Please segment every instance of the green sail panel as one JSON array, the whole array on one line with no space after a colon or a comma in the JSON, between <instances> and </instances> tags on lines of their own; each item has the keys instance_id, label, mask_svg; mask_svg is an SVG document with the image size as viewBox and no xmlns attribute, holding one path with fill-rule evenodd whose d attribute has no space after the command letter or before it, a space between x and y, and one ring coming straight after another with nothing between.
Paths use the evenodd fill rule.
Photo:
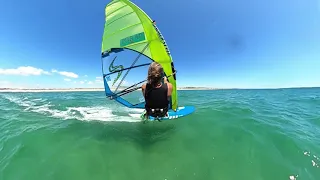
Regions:
<instances>
[{"instance_id":1,"label":"green sail panel","mask_svg":"<svg viewBox=\"0 0 320 180\"><path fill-rule=\"evenodd\" d=\"M134 43L141 42L145 40L146 40L144 32L143 32L136 34L125 38L120 40L120 46L123 47L127 46Z\"/></svg>"},{"instance_id":2,"label":"green sail panel","mask_svg":"<svg viewBox=\"0 0 320 180\"><path fill-rule=\"evenodd\" d=\"M154 61L160 63L162 66L166 75L168 76L173 74L173 62L167 45L159 30L147 14L137 6L128 0L113 0L106 6L105 11L105 24L102 43L102 47L101 51L105 52L113 48L124 48L133 50L142 53ZM177 89L175 76L169 76L168 81L173 85L173 89L171 101L173 110L176 110L178 106Z\"/></svg>"}]
</instances>

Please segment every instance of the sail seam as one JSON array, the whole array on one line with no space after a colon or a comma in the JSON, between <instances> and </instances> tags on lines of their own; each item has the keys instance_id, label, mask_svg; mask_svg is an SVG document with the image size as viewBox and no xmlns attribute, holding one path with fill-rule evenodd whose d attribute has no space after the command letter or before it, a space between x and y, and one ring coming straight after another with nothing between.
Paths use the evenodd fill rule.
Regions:
<instances>
[{"instance_id":1,"label":"sail seam","mask_svg":"<svg viewBox=\"0 0 320 180\"><path fill-rule=\"evenodd\" d=\"M135 24L134 24L121 29L112 33L105 38L106 39L107 39L112 36L122 31L135 26L138 25L143 24L140 22Z\"/></svg>"},{"instance_id":2,"label":"sail seam","mask_svg":"<svg viewBox=\"0 0 320 180\"><path fill-rule=\"evenodd\" d=\"M105 26L108 26L118 20L123 18L124 17L129 15L135 12L131 12L129 13L124 15L114 20Z\"/></svg>"},{"instance_id":3,"label":"sail seam","mask_svg":"<svg viewBox=\"0 0 320 180\"><path fill-rule=\"evenodd\" d=\"M148 42L146 40L144 41L135 43L125 46L128 47L129 47L141 44Z\"/></svg>"},{"instance_id":4,"label":"sail seam","mask_svg":"<svg viewBox=\"0 0 320 180\"><path fill-rule=\"evenodd\" d=\"M119 8L115 10L109 14L107 15L109 16L123 8L129 5L125 4L126 5L122 6Z\"/></svg>"},{"instance_id":5,"label":"sail seam","mask_svg":"<svg viewBox=\"0 0 320 180\"><path fill-rule=\"evenodd\" d=\"M111 3L106 6L108 7L118 2L120 2L120 0L112 2Z\"/></svg>"}]
</instances>

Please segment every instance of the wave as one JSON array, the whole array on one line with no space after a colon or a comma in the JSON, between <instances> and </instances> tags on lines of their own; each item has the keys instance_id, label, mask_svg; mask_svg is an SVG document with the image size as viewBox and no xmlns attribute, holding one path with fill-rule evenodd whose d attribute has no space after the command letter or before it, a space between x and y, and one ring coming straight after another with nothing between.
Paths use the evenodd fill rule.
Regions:
<instances>
[{"instance_id":1,"label":"wave","mask_svg":"<svg viewBox=\"0 0 320 180\"><path fill-rule=\"evenodd\" d=\"M105 121L128 122L140 122L140 119L129 117L129 113L141 113L142 111L138 109L133 109L122 107L118 107L120 106L115 107L111 105L107 106L77 106L67 107L60 109L62 107L60 105L52 103L48 99L38 98L26 97L22 97L10 95L2 95L2 97L19 106L24 108L23 110L27 112L32 112L37 113L51 117L66 120L74 119L84 121ZM116 115L119 111L128 113L124 115Z\"/></svg>"}]
</instances>

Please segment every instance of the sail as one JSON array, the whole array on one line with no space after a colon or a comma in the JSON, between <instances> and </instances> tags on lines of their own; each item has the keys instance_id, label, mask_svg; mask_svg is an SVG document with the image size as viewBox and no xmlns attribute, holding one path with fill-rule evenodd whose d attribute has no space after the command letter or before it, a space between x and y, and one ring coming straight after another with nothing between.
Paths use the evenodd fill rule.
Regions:
<instances>
[{"instance_id":1,"label":"sail","mask_svg":"<svg viewBox=\"0 0 320 180\"><path fill-rule=\"evenodd\" d=\"M128 0L113 0L105 7L105 23L102 44L103 82L104 81L106 96L111 97L111 98L128 107L140 108L144 108L144 101L140 87L141 87L142 83L146 82L148 66L154 61L161 64L167 77L169 82L173 85L173 89L170 106L174 110L176 110L178 105L177 94L175 69L169 49L162 35L152 19L137 6ZM139 93L139 100L135 99L133 93Z\"/></svg>"}]
</instances>

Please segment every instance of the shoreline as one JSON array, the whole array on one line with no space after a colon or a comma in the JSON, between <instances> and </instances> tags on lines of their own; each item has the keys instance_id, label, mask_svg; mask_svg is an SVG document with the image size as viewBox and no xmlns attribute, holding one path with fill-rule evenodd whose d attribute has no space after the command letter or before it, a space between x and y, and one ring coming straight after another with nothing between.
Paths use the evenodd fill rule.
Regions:
<instances>
[{"instance_id":1,"label":"shoreline","mask_svg":"<svg viewBox=\"0 0 320 180\"><path fill-rule=\"evenodd\" d=\"M0 93L3 92L97 92L101 91L104 92L104 88L0 88ZM180 90L219 90L216 88L207 88L197 87L187 88L181 87L183 88L177 88L178 92Z\"/></svg>"},{"instance_id":2,"label":"shoreline","mask_svg":"<svg viewBox=\"0 0 320 180\"><path fill-rule=\"evenodd\" d=\"M31 88L0 88L0 92L81 92L100 91L104 91L104 88L33 88L35 89Z\"/></svg>"},{"instance_id":3,"label":"shoreline","mask_svg":"<svg viewBox=\"0 0 320 180\"><path fill-rule=\"evenodd\" d=\"M104 92L104 88L0 88L0 93L20 92L22 93L25 92ZM198 87L179 87L178 86L177 91L201 91L224 90L267 90L286 89L301 89L308 88L306 89L313 88L320 88L320 87L302 87L282 88L265 88L257 89L259 88L253 89L255 88L250 89L238 88L218 88ZM120 91L123 88L119 88Z\"/></svg>"}]
</instances>

